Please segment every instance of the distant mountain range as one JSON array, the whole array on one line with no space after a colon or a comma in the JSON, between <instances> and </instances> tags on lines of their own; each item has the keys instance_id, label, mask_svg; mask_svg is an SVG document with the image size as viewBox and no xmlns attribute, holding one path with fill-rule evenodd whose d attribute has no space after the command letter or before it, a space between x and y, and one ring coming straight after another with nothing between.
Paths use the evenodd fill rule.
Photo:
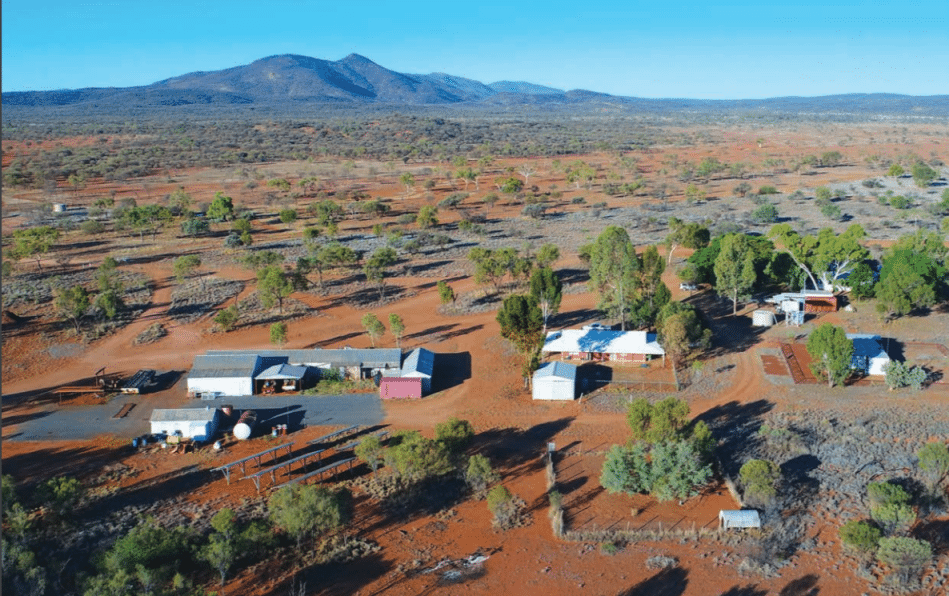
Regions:
<instances>
[{"instance_id":1,"label":"distant mountain range","mask_svg":"<svg viewBox=\"0 0 949 596\"><path fill-rule=\"evenodd\" d=\"M683 111L755 110L773 112L794 112L876 114L914 114L922 116L949 116L949 95L921 97L891 94L857 94L816 97L791 97L751 100L647 99L617 96L585 90L566 91L527 82L501 81L489 84L445 73L405 74L389 70L360 55L352 54L339 61L329 61L298 55L281 55L264 58L247 65L217 71L189 73L144 86L121 88L87 88L71 90L2 92L3 107L72 107L98 110L187 106L279 106L285 108L295 104L310 104L415 106L460 105L509 106L530 105L608 108L616 110Z\"/></svg>"}]
</instances>

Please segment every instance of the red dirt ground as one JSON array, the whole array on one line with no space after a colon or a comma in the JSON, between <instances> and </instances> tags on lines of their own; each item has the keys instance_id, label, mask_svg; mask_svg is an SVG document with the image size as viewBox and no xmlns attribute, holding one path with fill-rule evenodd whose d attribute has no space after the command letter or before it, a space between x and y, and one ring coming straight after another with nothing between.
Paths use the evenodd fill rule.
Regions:
<instances>
[{"instance_id":1,"label":"red dirt ground","mask_svg":"<svg viewBox=\"0 0 949 596\"><path fill-rule=\"evenodd\" d=\"M527 503L532 524L502 533L492 529L484 502L464 501L447 514L396 521L380 526L375 504L360 499L354 531L381 546L379 554L339 568L339 572L307 577L309 593L378 595L439 594L605 594L703 596L715 594L803 594L852 595L870 591L867 581L857 578L839 550L835 520L825 520L815 534L820 548L800 553L776 577L742 576L736 568L747 553L717 543L671 540L636 543L611 556L600 553L599 546L555 540L547 517L546 480L540 453L548 439L571 453L558 464L559 481L578 485L567 497L570 527L602 527L638 522L707 525L721 507L735 506L719 486L681 505L608 495L585 498L596 490L601 455L573 455L603 450L629 436L622 415L599 412L579 403L532 403L520 380L516 360L498 338L493 312L455 317L438 314L437 278L413 277L393 281L415 295L378 310L402 314L408 331L402 348L423 345L438 352L470 352L471 379L423 401L384 402L385 423L395 429L421 429L430 436L434 425L453 415L470 420L479 433L514 435L509 448L517 465L498 460L505 486ZM47 348L73 340L57 332L19 331L4 324L3 391L5 396L81 382L105 364L110 372L129 373L145 366L161 370L188 370L194 355L208 349L269 347L269 332L263 327L209 334L207 321L182 326L166 317L174 282L169 259L126 269L143 273L156 283L151 307L134 323L64 359L52 358ZM724 161L757 164L770 157L782 159L832 149L840 150L853 165L817 171L813 175L785 174L756 178L754 185L775 184L781 191L865 177L869 139L875 139L871 153L895 156L908 150L900 141L882 137L902 134L894 124L868 124L855 127L830 125L816 129L766 129L750 126L728 131L711 129L711 142L685 147L667 146L642 155L639 164L644 173L657 172L674 153L681 162L713 155ZM3 442L3 471L28 484L65 472L90 480L100 475L104 466L120 463L130 470L117 481L122 490L148 489L166 475L191 465L209 469L273 445L265 438L227 445L224 454L207 450L175 456L153 448L131 453L126 437L101 437L93 441ZM249 205L259 204L263 191L248 192L240 180L226 180L223 172L188 170L174 173L174 184L164 174L133 183L91 182L76 192L59 183L66 202L86 205L115 189L117 200L137 196L141 203L159 199L183 183L200 203L221 189ZM767 397L780 410L798 407L786 388L769 384L763 374L777 374L777 365L751 348L705 361L709 370L733 364L736 373L721 391L690 399L692 416L729 402L748 403ZM370 346L359 320L365 312L309 293L293 296L320 310L318 316L291 322L287 348ZM227 586L228 593L268 596L286 593L287 569L257 568L241 571ZM227 483L218 475L189 494L187 500L221 507L257 497L252 481ZM437 574L417 573L445 558L458 559L479 552L489 555L482 575L456 585L441 584ZM153 322L164 322L169 334L153 344L137 347L131 341ZM10 404L5 398L3 437L15 433L17 426L5 422L35 410L29 403ZM648 569L644 561L657 554L678 557L679 569L671 574ZM572 190L548 159L536 160L544 183ZM564 295L562 312L593 308L596 298L586 293ZM373 186L374 196L401 197L404 189L393 180ZM169 391L147 398L170 406L188 403L182 392ZM500 204L485 210L490 218L514 218L521 207ZM204 273L248 281L253 274L234 266ZM920 155L939 150L938 140L923 136L912 148ZM307 428L287 438L300 443L325 433L327 428ZM104 251L74 256L73 267L98 263ZM729 195L733 180L708 183L709 194ZM22 191L14 200L37 203L47 199L40 191ZM552 430L541 441L516 439L546 425ZM362 219L342 224L346 231L369 229L374 221ZM4 165L26 146L4 142ZM452 284L458 294L475 291L475 282L468 278ZM112 235L107 240L135 251L138 241ZM400 203L413 209L426 202L419 191ZM23 223L21 216L3 219L4 234ZM666 280L676 298L684 297L671 270ZM603 154L583 157L594 163L609 164L614 157ZM160 243L181 250L180 240L160 236ZM598 198L614 205L651 200ZM278 172L298 164L267 164L268 171ZM447 211L438 215L443 222L456 221L460 215ZM672 201L683 200L680 185L674 185ZM199 252L206 243L186 241L187 247ZM91 142L76 139L57 141L64 146ZM757 345L778 347L774 337ZM263 225L280 236L284 227ZM922 401L935 402L942 397L927 395ZM516 166L521 160L504 160L504 165Z\"/></svg>"}]
</instances>

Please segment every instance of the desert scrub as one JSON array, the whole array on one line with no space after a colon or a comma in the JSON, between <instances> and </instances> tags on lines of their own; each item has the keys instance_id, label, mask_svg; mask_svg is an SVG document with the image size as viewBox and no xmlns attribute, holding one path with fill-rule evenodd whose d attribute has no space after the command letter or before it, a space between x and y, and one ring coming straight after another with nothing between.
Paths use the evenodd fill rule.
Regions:
<instances>
[{"instance_id":1,"label":"desert scrub","mask_svg":"<svg viewBox=\"0 0 949 596\"><path fill-rule=\"evenodd\" d=\"M211 311L216 306L238 295L244 288L243 282L212 277L201 279L194 279L180 285L172 293L171 304L168 313L175 321L182 323L192 323Z\"/></svg>"},{"instance_id":2,"label":"desert scrub","mask_svg":"<svg viewBox=\"0 0 949 596\"><path fill-rule=\"evenodd\" d=\"M167 335L167 331L162 323L154 323L141 332L132 342L136 345L142 345L152 343Z\"/></svg>"}]
</instances>

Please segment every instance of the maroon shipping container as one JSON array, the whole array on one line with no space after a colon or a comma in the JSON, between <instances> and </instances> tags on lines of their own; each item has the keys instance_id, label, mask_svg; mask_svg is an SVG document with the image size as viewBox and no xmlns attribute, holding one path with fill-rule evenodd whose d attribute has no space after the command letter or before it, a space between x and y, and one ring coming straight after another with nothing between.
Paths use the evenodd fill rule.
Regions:
<instances>
[{"instance_id":1,"label":"maroon shipping container","mask_svg":"<svg viewBox=\"0 0 949 596\"><path fill-rule=\"evenodd\" d=\"M380 395L381 399L403 399L405 398L418 399L422 397L422 379L417 377L383 377L380 382Z\"/></svg>"},{"instance_id":2,"label":"maroon shipping container","mask_svg":"<svg viewBox=\"0 0 949 596\"><path fill-rule=\"evenodd\" d=\"M836 312L838 305L837 296L823 297L806 296L805 299L804 308L805 312Z\"/></svg>"}]
</instances>

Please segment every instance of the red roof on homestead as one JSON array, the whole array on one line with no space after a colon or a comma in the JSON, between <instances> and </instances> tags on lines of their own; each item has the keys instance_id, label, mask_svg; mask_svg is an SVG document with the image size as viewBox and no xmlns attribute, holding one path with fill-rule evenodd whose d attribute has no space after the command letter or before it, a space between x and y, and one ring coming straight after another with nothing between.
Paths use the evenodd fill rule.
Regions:
<instances>
[{"instance_id":1,"label":"red roof on homestead","mask_svg":"<svg viewBox=\"0 0 949 596\"><path fill-rule=\"evenodd\" d=\"M383 377L380 382L380 398L385 399L416 398L422 398L422 379L418 377Z\"/></svg>"}]
</instances>

